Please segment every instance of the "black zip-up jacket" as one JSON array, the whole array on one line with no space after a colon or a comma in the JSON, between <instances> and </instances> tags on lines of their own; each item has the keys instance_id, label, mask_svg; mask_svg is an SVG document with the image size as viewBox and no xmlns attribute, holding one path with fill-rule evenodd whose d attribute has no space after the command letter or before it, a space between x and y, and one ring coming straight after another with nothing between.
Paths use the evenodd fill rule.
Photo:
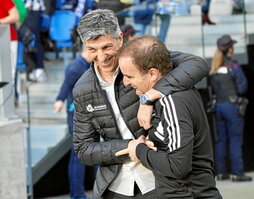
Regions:
<instances>
[{"instance_id":1,"label":"black zip-up jacket","mask_svg":"<svg viewBox=\"0 0 254 199\"><path fill-rule=\"evenodd\" d=\"M159 150L155 151L143 144L139 144L136 149L136 153L142 164L149 169L153 171L155 178L157 194L158 198L163 199L194 199L199 199L203 198L210 199L222 199L221 195L216 187L213 165L213 155L210 131L203 105L201 97L196 89L190 89L179 92L176 92L161 99L156 101L155 108L155 114L152 120L152 127L149 131L149 138Z\"/></svg>"},{"instance_id":2,"label":"black zip-up jacket","mask_svg":"<svg viewBox=\"0 0 254 199\"><path fill-rule=\"evenodd\" d=\"M122 163L130 160L128 156L115 157L115 153L120 150L127 148L129 140L123 140L117 126L115 117L111 106L107 98L106 93L101 87L95 73L93 64L82 76L78 81L73 89L74 103L75 107L74 116L74 132L73 136L74 148L80 161L88 165L100 165L98 170L94 187L94 199L100 198L109 185L115 178L121 167ZM177 91L192 87L204 77L208 74L209 69L206 63L202 58L188 54L177 52L171 52L171 59L175 69L168 74L154 86L155 89L166 95L171 93ZM122 116L126 124L136 139L141 135L147 135L147 132L139 126L137 118L137 113L139 105L139 99L133 88L124 86L122 80L123 78L120 72L115 81L115 96Z\"/></svg>"}]
</instances>

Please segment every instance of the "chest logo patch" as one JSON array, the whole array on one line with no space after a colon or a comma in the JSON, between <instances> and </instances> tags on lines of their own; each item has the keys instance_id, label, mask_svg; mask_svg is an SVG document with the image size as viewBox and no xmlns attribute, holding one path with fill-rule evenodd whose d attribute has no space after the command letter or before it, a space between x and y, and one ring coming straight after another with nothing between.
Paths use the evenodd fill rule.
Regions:
<instances>
[{"instance_id":1,"label":"chest logo patch","mask_svg":"<svg viewBox=\"0 0 254 199\"><path fill-rule=\"evenodd\" d=\"M86 107L87 111L90 112L98 111L107 109L107 106L105 105L101 105L93 107L91 104L88 104Z\"/></svg>"}]
</instances>

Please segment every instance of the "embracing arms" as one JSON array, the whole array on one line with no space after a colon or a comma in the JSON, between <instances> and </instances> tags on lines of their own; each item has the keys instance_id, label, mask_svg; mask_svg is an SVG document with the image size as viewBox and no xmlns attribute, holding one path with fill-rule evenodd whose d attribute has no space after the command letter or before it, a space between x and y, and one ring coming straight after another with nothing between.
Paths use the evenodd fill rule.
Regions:
<instances>
[{"instance_id":1,"label":"embracing arms","mask_svg":"<svg viewBox=\"0 0 254 199\"><path fill-rule=\"evenodd\" d=\"M147 145L144 137L140 137L139 139L131 141L130 142L127 149L119 152L115 155L129 154L133 161L140 161L146 167L156 173L160 173L160 175L172 177L177 178L182 178L187 175L191 171L192 167L193 143L194 139L193 124L192 117L188 109L188 105L185 101L180 98L173 100L170 95L161 99L156 103L160 103L158 112L156 110L156 118L153 122L153 127L149 131L149 139L154 142L156 148Z\"/></svg>"},{"instance_id":2,"label":"embracing arms","mask_svg":"<svg viewBox=\"0 0 254 199\"><path fill-rule=\"evenodd\" d=\"M157 82L153 88L146 93L151 101L154 101L160 98L164 95L167 95L178 91L185 90L192 87L201 80L209 74L209 68L206 62L203 58L193 55L185 53L171 51L171 58L172 64L174 69L164 76L161 80ZM138 113L138 120L140 125L145 129L149 129L151 126L151 118L153 107L145 105L140 105Z\"/></svg>"}]
</instances>

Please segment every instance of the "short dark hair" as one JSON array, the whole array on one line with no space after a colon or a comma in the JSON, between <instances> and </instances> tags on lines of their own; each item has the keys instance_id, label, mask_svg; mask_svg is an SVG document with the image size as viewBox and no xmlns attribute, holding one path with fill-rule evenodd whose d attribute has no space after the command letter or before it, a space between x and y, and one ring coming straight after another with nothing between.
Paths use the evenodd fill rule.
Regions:
<instances>
[{"instance_id":1,"label":"short dark hair","mask_svg":"<svg viewBox=\"0 0 254 199\"><path fill-rule=\"evenodd\" d=\"M139 70L143 73L147 73L151 68L155 68L159 70L162 75L164 75L171 70L172 66L171 62L170 53L164 44L159 40L156 37L147 35L141 35L143 36L136 37L129 41L121 47L118 54L119 58L121 56L128 56L132 58L133 64L137 65Z\"/></svg>"}]
</instances>

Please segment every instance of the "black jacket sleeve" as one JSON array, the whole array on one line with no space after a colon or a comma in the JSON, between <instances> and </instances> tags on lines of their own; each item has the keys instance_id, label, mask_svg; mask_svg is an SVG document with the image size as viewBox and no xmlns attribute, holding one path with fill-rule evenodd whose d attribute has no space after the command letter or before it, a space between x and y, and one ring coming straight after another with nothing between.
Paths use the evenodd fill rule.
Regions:
<instances>
[{"instance_id":1,"label":"black jacket sleeve","mask_svg":"<svg viewBox=\"0 0 254 199\"><path fill-rule=\"evenodd\" d=\"M118 156L120 157L114 156L116 152L121 150L127 148L129 140L118 139L114 139L106 141L102 140L97 130L92 121L92 118L88 114L83 111L82 103L79 102L78 98L75 98L74 102L75 106L74 119L74 130L73 139L74 149L80 161L86 164L91 166L98 165L110 165L122 163L130 160L128 156Z\"/></svg>"},{"instance_id":2,"label":"black jacket sleeve","mask_svg":"<svg viewBox=\"0 0 254 199\"><path fill-rule=\"evenodd\" d=\"M129 139L122 139L116 134L116 130L113 122L114 120L109 108L96 112L98 115L96 116L88 110L88 106L92 104L93 106L97 105L105 104L102 95L98 95L99 91L95 91L93 81L94 83L93 75L90 68L89 70L85 72L75 85L74 90L73 88L74 104L75 108L74 112L73 127L73 141L74 149L78 157L81 162L91 166L96 165L110 165L119 164L130 160L129 156L115 156L116 152L128 147ZM107 121L107 128L101 128L101 123L105 124Z\"/></svg>"},{"instance_id":3,"label":"black jacket sleeve","mask_svg":"<svg viewBox=\"0 0 254 199\"><path fill-rule=\"evenodd\" d=\"M158 91L159 91L165 95L168 95L174 92L191 88L203 78L208 75L209 72L209 68L206 62L203 58L193 55L190 54L173 51L171 52L170 53L173 66L173 70L166 75L158 82L156 84L153 88Z\"/></svg>"},{"instance_id":4,"label":"black jacket sleeve","mask_svg":"<svg viewBox=\"0 0 254 199\"><path fill-rule=\"evenodd\" d=\"M153 141L157 147L159 151L155 151L149 148L144 144L139 144L136 149L136 153L142 164L146 167L154 172L164 176L176 178L180 179L186 177L192 169L193 139L194 141L193 123L190 112L188 109L188 103L180 97L173 98L170 96L166 96L158 101L156 105L158 112L156 110L156 114L160 114L155 122L153 120L153 127L149 133L149 139ZM160 104L158 107L158 103Z\"/></svg>"}]
</instances>

